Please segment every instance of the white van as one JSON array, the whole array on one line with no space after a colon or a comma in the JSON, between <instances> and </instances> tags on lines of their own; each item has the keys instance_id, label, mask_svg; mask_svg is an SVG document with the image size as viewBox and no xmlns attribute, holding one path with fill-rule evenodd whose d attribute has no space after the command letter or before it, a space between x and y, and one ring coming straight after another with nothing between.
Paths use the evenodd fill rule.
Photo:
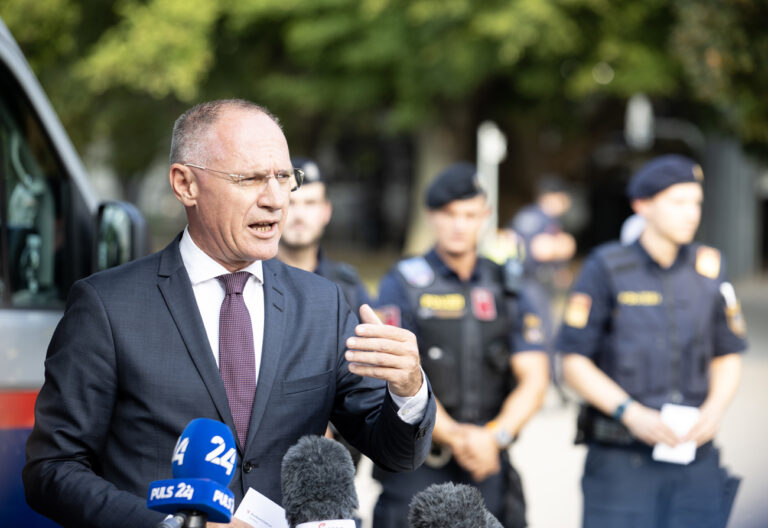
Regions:
<instances>
[{"instance_id":1,"label":"white van","mask_svg":"<svg viewBox=\"0 0 768 528\"><path fill-rule=\"evenodd\" d=\"M31 511L24 500L21 475L24 458L24 445L34 421L33 405L43 379L46 350L54 329L62 314L68 290L75 281L95 271L125 262L146 253L148 241L144 219L134 206L121 202L98 203L81 162L51 105L10 32L0 18L0 522L2 526L31 528L57 526Z\"/></svg>"}]
</instances>

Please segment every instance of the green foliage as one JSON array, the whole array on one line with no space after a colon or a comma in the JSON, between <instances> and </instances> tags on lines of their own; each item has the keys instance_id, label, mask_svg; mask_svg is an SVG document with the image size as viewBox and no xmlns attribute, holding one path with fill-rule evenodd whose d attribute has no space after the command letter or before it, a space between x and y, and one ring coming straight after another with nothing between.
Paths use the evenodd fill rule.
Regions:
<instances>
[{"instance_id":1,"label":"green foliage","mask_svg":"<svg viewBox=\"0 0 768 528\"><path fill-rule=\"evenodd\" d=\"M315 137L341 126L376 132L408 131L455 122L455 117L482 106L484 112L512 112L529 120L559 120L565 126L580 126L565 111L586 101L623 99L636 92L681 100L692 99L717 109L726 118L725 123L747 140L768 144L768 102L761 95L768 83L768 35L764 30L768 9L761 0L694 0L623 2L604 0L184 0L122 0L113 4L96 0L5 0L0 6L0 14L16 36L78 144L83 145L97 137L107 137L114 145L116 167L126 178L139 171L160 151L166 150L171 121L185 107L199 100L223 97L246 97L267 105L281 116L291 134L311 125Z\"/></svg>"},{"instance_id":2,"label":"green foliage","mask_svg":"<svg viewBox=\"0 0 768 528\"><path fill-rule=\"evenodd\" d=\"M730 0L726 1L706 0L680 0L677 4L677 11L680 22L674 30L671 40L674 53L682 65L694 97L719 109L729 125L747 142L758 148L763 155L768 155L768 101L764 95L768 82L768 35L765 30L768 19L768 4L761 0Z\"/></svg>"}]
</instances>

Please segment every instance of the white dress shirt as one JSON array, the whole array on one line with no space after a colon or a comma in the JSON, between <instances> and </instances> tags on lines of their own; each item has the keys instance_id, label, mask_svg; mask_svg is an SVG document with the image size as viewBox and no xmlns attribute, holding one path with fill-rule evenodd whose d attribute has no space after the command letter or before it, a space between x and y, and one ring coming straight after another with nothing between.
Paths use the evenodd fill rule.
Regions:
<instances>
[{"instance_id":1,"label":"white dress shirt","mask_svg":"<svg viewBox=\"0 0 768 528\"><path fill-rule=\"evenodd\" d=\"M201 315L210 346L217 364L219 363L219 322L221 305L225 297L225 288L216 277L230 272L199 248L191 237L187 226L182 236L179 246L181 257L191 282L198 308ZM264 330L264 302L262 261L258 260L242 270L251 274L243 289L243 298L250 315L253 329L255 364L255 374L257 382L260 367ZM422 382L421 388L415 396L405 398L389 393L399 409L398 414L402 420L412 425L419 422L424 418L428 401L426 383ZM426 378L422 370L422 380Z\"/></svg>"}]
</instances>

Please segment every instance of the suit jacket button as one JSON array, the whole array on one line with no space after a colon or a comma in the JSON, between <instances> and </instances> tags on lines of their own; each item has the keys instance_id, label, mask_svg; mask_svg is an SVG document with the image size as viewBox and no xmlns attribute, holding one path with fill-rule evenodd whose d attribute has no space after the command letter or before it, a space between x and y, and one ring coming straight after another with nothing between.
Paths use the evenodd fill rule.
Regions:
<instances>
[{"instance_id":1,"label":"suit jacket button","mask_svg":"<svg viewBox=\"0 0 768 528\"><path fill-rule=\"evenodd\" d=\"M250 473L254 467L254 465L250 462L246 462L243 464L242 471L245 473Z\"/></svg>"}]
</instances>

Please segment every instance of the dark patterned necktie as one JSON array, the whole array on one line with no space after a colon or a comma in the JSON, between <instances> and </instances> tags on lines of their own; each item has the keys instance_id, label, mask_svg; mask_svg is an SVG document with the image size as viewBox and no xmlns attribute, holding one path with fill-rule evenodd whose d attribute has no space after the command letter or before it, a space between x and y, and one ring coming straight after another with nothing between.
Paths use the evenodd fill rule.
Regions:
<instances>
[{"instance_id":1,"label":"dark patterned necktie","mask_svg":"<svg viewBox=\"0 0 768 528\"><path fill-rule=\"evenodd\" d=\"M224 285L226 293L220 312L219 335L219 369L224 384L236 430L241 446L245 446L256 385L255 372L255 361L252 322L242 294L250 273L242 271L215 277Z\"/></svg>"}]
</instances>

